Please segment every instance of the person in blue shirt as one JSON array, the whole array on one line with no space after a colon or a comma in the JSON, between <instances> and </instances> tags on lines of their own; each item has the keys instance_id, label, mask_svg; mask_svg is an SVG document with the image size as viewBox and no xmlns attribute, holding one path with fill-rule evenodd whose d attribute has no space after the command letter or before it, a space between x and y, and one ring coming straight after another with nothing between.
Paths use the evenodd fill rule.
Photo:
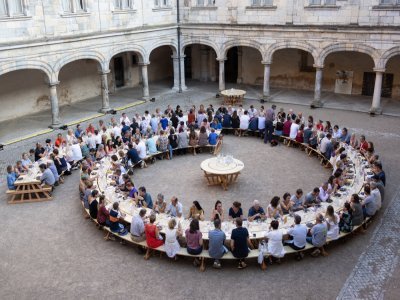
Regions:
<instances>
[{"instance_id":1,"label":"person in blue shirt","mask_svg":"<svg viewBox=\"0 0 400 300\"><path fill-rule=\"evenodd\" d=\"M81 126L82 125L78 124L76 125L76 129L74 133L76 138L80 138L82 136L83 130L82 131Z\"/></svg>"},{"instance_id":2,"label":"person in blue shirt","mask_svg":"<svg viewBox=\"0 0 400 300\"><path fill-rule=\"evenodd\" d=\"M226 128L230 128L232 127L231 122L231 117L227 111L223 116L222 127Z\"/></svg>"},{"instance_id":3,"label":"person in blue shirt","mask_svg":"<svg viewBox=\"0 0 400 300\"><path fill-rule=\"evenodd\" d=\"M221 266L219 259L221 259L222 258L224 254L228 252L228 250L225 246L226 235L225 234L221 229L221 220L219 219L215 219L214 222L215 229L210 231L208 235L209 239L209 253L210 257L214 259L214 262L213 267L218 269L222 267Z\"/></svg>"},{"instance_id":4,"label":"person in blue shirt","mask_svg":"<svg viewBox=\"0 0 400 300\"><path fill-rule=\"evenodd\" d=\"M166 115L163 115L160 121L161 125L163 129L163 130L167 130L166 129L168 126L169 121L168 120L165 116Z\"/></svg>"},{"instance_id":5,"label":"person in blue shirt","mask_svg":"<svg viewBox=\"0 0 400 300\"><path fill-rule=\"evenodd\" d=\"M218 134L215 133L215 129L213 127L211 130L211 133L209 134L208 141L210 145L216 145L217 143L218 138Z\"/></svg>"},{"instance_id":6,"label":"person in blue shirt","mask_svg":"<svg viewBox=\"0 0 400 300\"><path fill-rule=\"evenodd\" d=\"M222 125L217 118L214 118L213 122L211 123L210 127L216 130L218 130L222 129Z\"/></svg>"},{"instance_id":7,"label":"person in blue shirt","mask_svg":"<svg viewBox=\"0 0 400 300\"><path fill-rule=\"evenodd\" d=\"M146 188L143 186L139 188L139 199L145 202L143 204L146 208L153 209L153 202L151 197L149 193L146 192Z\"/></svg>"},{"instance_id":8,"label":"person in blue shirt","mask_svg":"<svg viewBox=\"0 0 400 300\"><path fill-rule=\"evenodd\" d=\"M343 128L341 132L341 135L340 140L344 143L349 144L350 142L351 134L349 134L347 128Z\"/></svg>"},{"instance_id":9,"label":"person in blue shirt","mask_svg":"<svg viewBox=\"0 0 400 300\"><path fill-rule=\"evenodd\" d=\"M254 200L253 205L249 210L248 213L248 217L249 221L252 221L262 219L262 220L266 218L265 212L263 208L260 206L260 202L258 200Z\"/></svg>"},{"instance_id":10,"label":"person in blue shirt","mask_svg":"<svg viewBox=\"0 0 400 300\"><path fill-rule=\"evenodd\" d=\"M7 168L7 181L8 189L11 190L15 190L16 188L14 184L18 176L14 171L12 166L10 165L8 165Z\"/></svg>"}]
</instances>

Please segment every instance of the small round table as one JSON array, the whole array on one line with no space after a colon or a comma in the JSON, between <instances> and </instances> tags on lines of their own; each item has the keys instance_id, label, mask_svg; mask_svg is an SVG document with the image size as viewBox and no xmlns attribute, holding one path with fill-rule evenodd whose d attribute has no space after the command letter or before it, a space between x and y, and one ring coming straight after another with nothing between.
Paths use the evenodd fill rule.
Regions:
<instances>
[{"instance_id":1,"label":"small round table","mask_svg":"<svg viewBox=\"0 0 400 300\"><path fill-rule=\"evenodd\" d=\"M207 180L208 185L221 185L226 191L229 185L236 181L241 171L244 167L244 163L242 161L232 158L229 163L225 163L226 159L222 158L215 157L203 161L201 164L201 168L204 172L204 175Z\"/></svg>"},{"instance_id":2,"label":"small round table","mask_svg":"<svg viewBox=\"0 0 400 300\"><path fill-rule=\"evenodd\" d=\"M246 94L246 91L232 88L233 89L229 89L222 91L221 92L224 98L224 104L227 105L233 105L242 104L243 102L244 95Z\"/></svg>"}]
</instances>

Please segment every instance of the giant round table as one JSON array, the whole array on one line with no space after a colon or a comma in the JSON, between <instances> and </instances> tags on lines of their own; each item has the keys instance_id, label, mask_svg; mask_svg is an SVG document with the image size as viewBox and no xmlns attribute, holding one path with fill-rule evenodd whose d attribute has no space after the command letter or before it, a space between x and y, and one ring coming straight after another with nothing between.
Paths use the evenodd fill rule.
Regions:
<instances>
[{"instance_id":1,"label":"giant round table","mask_svg":"<svg viewBox=\"0 0 400 300\"><path fill-rule=\"evenodd\" d=\"M244 167L244 163L241 161L233 158L229 159L218 157L214 157L209 159L205 160L201 163L201 168L204 172L204 175L208 182L208 185L221 185L226 191L229 185L236 181L240 172Z\"/></svg>"}]
</instances>

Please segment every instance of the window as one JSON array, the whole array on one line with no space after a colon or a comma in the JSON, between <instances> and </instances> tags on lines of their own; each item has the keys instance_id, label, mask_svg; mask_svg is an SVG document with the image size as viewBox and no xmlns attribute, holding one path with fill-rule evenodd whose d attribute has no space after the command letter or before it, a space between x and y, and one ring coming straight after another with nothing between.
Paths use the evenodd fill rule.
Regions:
<instances>
[{"instance_id":1,"label":"window","mask_svg":"<svg viewBox=\"0 0 400 300\"><path fill-rule=\"evenodd\" d=\"M400 5L400 0L380 0L380 5Z\"/></svg>"},{"instance_id":2,"label":"window","mask_svg":"<svg viewBox=\"0 0 400 300\"><path fill-rule=\"evenodd\" d=\"M215 4L215 0L197 0L197 6L214 6Z\"/></svg>"},{"instance_id":3,"label":"window","mask_svg":"<svg viewBox=\"0 0 400 300\"><path fill-rule=\"evenodd\" d=\"M25 15L26 13L25 8L23 2L23 0L0 0L0 16L4 17L21 16Z\"/></svg>"},{"instance_id":4,"label":"window","mask_svg":"<svg viewBox=\"0 0 400 300\"><path fill-rule=\"evenodd\" d=\"M251 2L251 6L273 6L273 0L252 0Z\"/></svg>"},{"instance_id":5,"label":"window","mask_svg":"<svg viewBox=\"0 0 400 300\"><path fill-rule=\"evenodd\" d=\"M310 0L309 5L312 6L336 6L336 0Z\"/></svg>"},{"instance_id":6,"label":"window","mask_svg":"<svg viewBox=\"0 0 400 300\"><path fill-rule=\"evenodd\" d=\"M310 5L322 5L321 0L310 0Z\"/></svg>"},{"instance_id":7,"label":"window","mask_svg":"<svg viewBox=\"0 0 400 300\"><path fill-rule=\"evenodd\" d=\"M87 12L87 0L62 0L62 7L64 12L71 13L83 12Z\"/></svg>"},{"instance_id":8,"label":"window","mask_svg":"<svg viewBox=\"0 0 400 300\"><path fill-rule=\"evenodd\" d=\"M170 0L154 0L155 2L155 4L154 4L156 8L158 8L171 7Z\"/></svg>"},{"instance_id":9,"label":"window","mask_svg":"<svg viewBox=\"0 0 400 300\"><path fill-rule=\"evenodd\" d=\"M133 7L133 0L114 0L115 9L119 10L123 10L132 9Z\"/></svg>"}]
</instances>

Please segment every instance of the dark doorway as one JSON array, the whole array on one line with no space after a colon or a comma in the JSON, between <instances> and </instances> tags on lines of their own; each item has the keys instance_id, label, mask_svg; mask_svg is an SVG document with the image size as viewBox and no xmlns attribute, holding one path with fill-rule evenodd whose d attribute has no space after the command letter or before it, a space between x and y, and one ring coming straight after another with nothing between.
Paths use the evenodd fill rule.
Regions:
<instances>
[{"instance_id":1,"label":"dark doorway","mask_svg":"<svg viewBox=\"0 0 400 300\"><path fill-rule=\"evenodd\" d=\"M192 49L189 45L188 47L186 47L184 52L185 56L184 60L185 68L185 78L190 79L192 79Z\"/></svg>"},{"instance_id":2,"label":"dark doorway","mask_svg":"<svg viewBox=\"0 0 400 300\"><path fill-rule=\"evenodd\" d=\"M237 82L238 72L238 47L233 47L228 51L227 55L227 59L225 62L225 82L228 83L235 83Z\"/></svg>"},{"instance_id":3,"label":"dark doorway","mask_svg":"<svg viewBox=\"0 0 400 300\"><path fill-rule=\"evenodd\" d=\"M369 96L373 96L374 89L375 79L376 74L373 72L364 72L363 81L362 91L362 95ZM392 74L385 74L387 73L383 74L382 84L381 97L390 98L391 98L392 92L393 83L394 75Z\"/></svg>"},{"instance_id":4,"label":"dark doorway","mask_svg":"<svg viewBox=\"0 0 400 300\"><path fill-rule=\"evenodd\" d=\"M124 67L123 58L121 57L115 57L114 60L114 70L115 80L115 84L117 88L124 86Z\"/></svg>"}]
</instances>

